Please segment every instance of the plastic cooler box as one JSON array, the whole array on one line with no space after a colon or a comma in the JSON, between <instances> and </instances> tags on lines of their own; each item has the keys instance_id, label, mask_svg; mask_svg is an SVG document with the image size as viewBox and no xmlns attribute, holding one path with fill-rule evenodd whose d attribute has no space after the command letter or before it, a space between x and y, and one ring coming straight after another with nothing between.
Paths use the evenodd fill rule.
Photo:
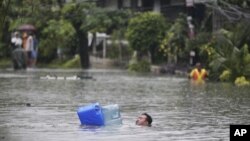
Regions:
<instances>
[{"instance_id":1,"label":"plastic cooler box","mask_svg":"<svg viewBox=\"0 0 250 141\"><path fill-rule=\"evenodd\" d=\"M82 107L79 108L77 112L82 125L89 125L100 126L107 125L122 124L122 120L120 114L119 106L117 104L109 105L101 107L98 102L93 104Z\"/></svg>"},{"instance_id":2,"label":"plastic cooler box","mask_svg":"<svg viewBox=\"0 0 250 141\"><path fill-rule=\"evenodd\" d=\"M111 105L103 106L102 109L103 114L105 121L104 119L104 124L107 125L113 125L122 124L122 120L121 118L119 106L116 104Z\"/></svg>"}]
</instances>

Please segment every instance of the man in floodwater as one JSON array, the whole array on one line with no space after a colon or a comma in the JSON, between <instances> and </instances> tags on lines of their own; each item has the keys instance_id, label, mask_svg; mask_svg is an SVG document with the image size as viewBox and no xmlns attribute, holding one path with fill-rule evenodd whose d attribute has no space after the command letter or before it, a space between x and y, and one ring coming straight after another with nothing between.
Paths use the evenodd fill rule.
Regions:
<instances>
[{"instance_id":1,"label":"man in floodwater","mask_svg":"<svg viewBox=\"0 0 250 141\"><path fill-rule=\"evenodd\" d=\"M153 121L151 116L149 114L145 113L142 114L138 117L136 121L136 125L143 126L151 126L152 122Z\"/></svg>"},{"instance_id":2,"label":"man in floodwater","mask_svg":"<svg viewBox=\"0 0 250 141\"><path fill-rule=\"evenodd\" d=\"M189 75L189 79L191 79L192 84L197 85L205 84L205 81L208 75L208 71L207 73L206 69L202 68L200 63L198 63L200 62L196 63L196 68L193 69Z\"/></svg>"},{"instance_id":3,"label":"man in floodwater","mask_svg":"<svg viewBox=\"0 0 250 141\"><path fill-rule=\"evenodd\" d=\"M193 81L194 80L198 81L205 80L208 75L207 71L203 68L202 68L200 63L196 63L196 68L193 69L189 75L189 79L190 77Z\"/></svg>"}]
</instances>

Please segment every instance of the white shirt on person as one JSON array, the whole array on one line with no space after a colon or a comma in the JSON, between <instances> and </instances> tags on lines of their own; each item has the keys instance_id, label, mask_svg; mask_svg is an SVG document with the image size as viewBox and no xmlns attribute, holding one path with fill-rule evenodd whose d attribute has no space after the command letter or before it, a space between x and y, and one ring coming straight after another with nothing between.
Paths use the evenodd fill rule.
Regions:
<instances>
[{"instance_id":1,"label":"white shirt on person","mask_svg":"<svg viewBox=\"0 0 250 141\"><path fill-rule=\"evenodd\" d=\"M19 37L14 37L11 39L11 43L12 43L17 47L21 47L22 43L22 39Z\"/></svg>"}]
</instances>

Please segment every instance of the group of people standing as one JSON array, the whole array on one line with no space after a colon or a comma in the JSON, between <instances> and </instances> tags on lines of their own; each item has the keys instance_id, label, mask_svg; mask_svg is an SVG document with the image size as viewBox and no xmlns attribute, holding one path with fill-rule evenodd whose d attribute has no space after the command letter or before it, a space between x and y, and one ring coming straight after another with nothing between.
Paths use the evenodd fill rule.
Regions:
<instances>
[{"instance_id":1,"label":"group of people standing","mask_svg":"<svg viewBox=\"0 0 250 141\"><path fill-rule=\"evenodd\" d=\"M22 69L31 68L35 67L37 58L38 48L38 42L35 35L31 32L24 32L23 31L22 36L20 32L14 32L11 39L12 54L12 58L13 64L14 69Z\"/></svg>"}]
</instances>

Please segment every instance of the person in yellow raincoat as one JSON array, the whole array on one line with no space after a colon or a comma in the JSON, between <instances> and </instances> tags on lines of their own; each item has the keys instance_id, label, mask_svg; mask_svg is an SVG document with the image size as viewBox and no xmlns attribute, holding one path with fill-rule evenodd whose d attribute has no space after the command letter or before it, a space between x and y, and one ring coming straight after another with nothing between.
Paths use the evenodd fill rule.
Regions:
<instances>
[{"instance_id":1,"label":"person in yellow raincoat","mask_svg":"<svg viewBox=\"0 0 250 141\"><path fill-rule=\"evenodd\" d=\"M192 78L192 81L198 84L202 84L204 83L206 78L208 75L207 71L205 70L207 69L201 68L201 64L200 63L196 63L196 68L195 68L190 72L189 77L191 80Z\"/></svg>"}]
</instances>

